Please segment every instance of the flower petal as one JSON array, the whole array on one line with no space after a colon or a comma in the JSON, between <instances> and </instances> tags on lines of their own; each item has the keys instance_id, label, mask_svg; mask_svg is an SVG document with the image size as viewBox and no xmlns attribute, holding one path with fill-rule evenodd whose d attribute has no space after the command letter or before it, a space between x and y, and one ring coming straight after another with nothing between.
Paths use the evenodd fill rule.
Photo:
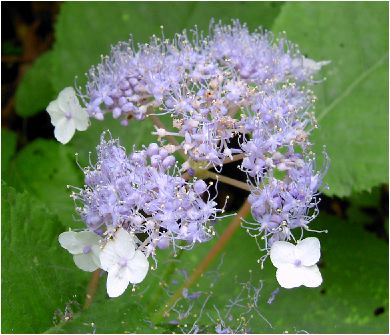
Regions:
<instances>
[{"instance_id":1,"label":"flower petal","mask_svg":"<svg viewBox=\"0 0 390 335\"><path fill-rule=\"evenodd\" d=\"M117 265L110 269L108 273L106 286L109 297L117 297L121 295L126 289L129 284L129 281L126 275L126 268Z\"/></svg>"},{"instance_id":2,"label":"flower petal","mask_svg":"<svg viewBox=\"0 0 390 335\"><path fill-rule=\"evenodd\" d=\"M317 287L321 285L322 281L322 276L319 270L318 266L314 265L312 266L304 267L305 269L305 276L304 280L303 285L307 287Z\"/></svg>"},{"instance_id":3,"label":"flower petal","mask_svg":"<svg viewBox=\"0 0 390 335\"><path fill-rule=\"evenodd\" d=\"M304 266L311 266L315 264L319 261L320 257L320 242L317 238L313 237L309 237L304 239L297 244L295 250L295 254L297 259L299 259Z\"/></svg>"},{"instance_id":4,"label":"flower petal","mask_svg":"<svg viewBox=\"0 0 390 335\"><path fill-rule=\"evenodd\" d=\"M60 142L64 144L68 143L73 136L75 132L75 125L73 120L71 119L64 118L59 121L55 127L54 134L56 139Z\"/></svg>"},{"instance_id":5,"label":"flower petal","mask_svg":"<svg viewBox=\"0 0 390 335\"><path fill-rule=\"evenodd\" d=\"M285 264L283 265L277 269L276 276L277 280L281 287L289 289L291 288L298 287L304 284L306 270L305 272L305 267L297 267L291 264Z\"/></svg>"},{"instance_id":6,"label":"flower petal","mask_svg":"<svg viewBox=\"0 0 390 335\"><path fill-rule=\"evenodd\" d=\"M57 100L53 100L55 101L50 102L46 110L50 116L51 118L51 122L53 126L57 126L57 125L60 121L61 120L65 118L65 113L61 110Z\"/></svg>"},{"instance_id":7,"label":"flower petal","mask_svg":"<svg viewBox=\"0 0 390 335\"><path fill-rule=\"evenodd\" d=\"M81 107L75 91L72 87L67 87L61 91L57 99L57 103L61 111L65 114L70 115L74 122L76 129L82 131L87 129L89 125L89 118L88 114L85 109Z\"/></svg>"},{"instance_id":8,"label":"flower petal","mask_svg":"<svg viewBox=\"0 0 390 335\"><path fill-rule=\"evenodd\" d=\"M89 126L90 122L89 123L89 118L88 114L85 109L81 108L81 106L79 106L79 108L72 111L72 117L75 123L75 126L77 130L82 131L86 130Z\"/></svg>"},{"instance_id":9,"label":"flower petal","mask_svg":"<svg viewBox=\"0 0 390 335\"><path fill-rule=\"evenodd\" d=\"M315 287L319 286L322 282L322 277L320 271L316 265L307 267L305 266L296 266L289 264L287 264L277 269L276 275L278 283L283 287L288 289L296 287L303 285L307 287Z\"/></svg>"},{"instance_id":10,"label":"flower petal","mask_svg":"<svg viewBox=\"0 0 390 335\"><path fill-rule=\"evenodd\" d=\"M128 262L127 267L128 272L127 273L127 278L129 279L130 283L135 284L142 282L145 277L147 273L149 268L149 264L147 259L146 257L141 251L137 250L135 253L134 257Z\"/></svg>"},{"instance_id":11,"label":"flower petal","mask_svg":"<svg viewBox=\"0 0 390 335\"><path fill-rule=\"evenodd\" d=\"M130 259L134 257L135 253L135 250L136 246L133 238L125 229L121 228L119 228L115 234L113 240L115 243L115 250L118 256L122 257L126 259Z\"/></svg>"},{"instance_id":12,"label":"flower petal","mask_svg":"<svg viewBox=\"0 0 390 335\"><path fill-rule=\"evenodd\" d=\"M117 265L121 257L117 254L115 246L115 241L113 240L109 240L101 251L100 254L99 258L102 270L108 271Z\"/></svg>"},{"instance_id":13,"label":"flower petal","mask_svg":"<svg viewBox=\"0 0 390 335\"><path fill-rule=\"evenodd\" d=\"M100 260L100 256L101 250L100 246L96 245L93 245L91 248L91 255L92 259L96 265L97 266L100 268L101 268Z\"/></svg>"},{"instance_id":14,"label":"flower petal","mask_svg":"<svg viewBox=\"0 0 390 335\"><path fill-rule=\"evenodd\" d=\"M77 232L72 231L68 231L60 234L58 239L61 246L67 250L72 254L81 254L83 251L84 246L81 241L77 238Z\"/></svg>"},{"instance_id":15,"label":"flower petal","mask_svg":"<svg viewBox=\"0 0 390 335\"><path fill-rule=\"evenodd\" d=\"M270 257L271 261L276 268L278 268L287 264L293 264L295 260L295 250L296 246L291 243L284 241L277 241L272 244L272 246L270 252Z\"/></svg>"},{"instance_id":16,"label":"flower petal","mask_svg":"<svg viewBox=\"0 0 390 335\"><path fill-rule=\"evenodd\" d=\"M83 254L84 253L80 254L77 254L73 256L74 261L77 267L84 271L92 272L99 268L98 267L95 262L93 258L93 253Z\"/></svg>"},{"instance_id":17,"label":"flower petal","mask_svg":"<svg viewBox=\"0 0 390 335\"><path fill-rule=\"evenodd\" d=\"M83 246L87 246L87 245L91 246L95 245L99 245L100 236L95 233L91 231L85 230L87 231L82 231L77 233L77 239L85 245Z\"/></svg>"},{"instance_id":18,"label":"flower petal","mask_svg":"<svg viewBox=\"0 0 390 335\"><path fill-rule=\"evenodd\" d=\"M64 113L71 113L73 108L79 106L80 106L79 102L77 98L76 93L73 87L65 87L59 94L57 99L58 103L59 106Z\"/></svg>"}]
</instances>

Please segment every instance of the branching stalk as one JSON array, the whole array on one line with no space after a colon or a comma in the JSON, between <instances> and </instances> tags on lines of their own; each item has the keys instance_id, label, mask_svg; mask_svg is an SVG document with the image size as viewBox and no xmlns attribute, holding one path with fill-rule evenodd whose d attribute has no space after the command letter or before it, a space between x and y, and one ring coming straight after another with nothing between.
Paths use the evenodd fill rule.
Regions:
<instances>
[{"instance_id":1,"label":"branching stalk","mask_svg":"<svg viewBox=\"0 0 390 335\"><path fill-rule=\"evenodd\" d=\"M250 192L250 188L248 184L245 183L232 178L221 175L213 172L207 171L203 171L201 175L205 177L203 178L208 178L221 181L221 182L244 190Z\"/></svg>"},{"instance_id":2,"label":"branching stalk","mask_svg":"<svg viewBox=\"0 0 390 335\"><path fill-rule=\"evenodd\" d=\"M156 115L152 114L148 114L148 117L152 120L153 124L159 128L166 130L166 127L160 119ZM166 137L169 143L177 147L181 147L179 143L174 136L170 135L168 135L164 137ZM180 155L181 155L184 160L187 160L187 156L184 153L182 149L181 149L179 150L178 151Z\"/></svg>"},{"instance_id":3,"label":"branching stalk","mask_svg":"<svg viewBox=\"0 0 390 335\"><path fill-rule=\"evenodd\" d=\"M232 156L233 158L232 160L230 157L226 157L223 162L223 165L235 162L244 158L245 156L242 152L241 154L237 154Z\"/></svg>"}]
</instances>

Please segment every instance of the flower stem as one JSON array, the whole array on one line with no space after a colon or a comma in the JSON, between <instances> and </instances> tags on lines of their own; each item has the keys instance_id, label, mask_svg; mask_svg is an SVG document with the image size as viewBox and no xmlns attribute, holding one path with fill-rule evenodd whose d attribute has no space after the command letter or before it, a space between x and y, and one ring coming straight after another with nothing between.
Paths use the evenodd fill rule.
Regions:
<instances>
[{"instance_id":1,"label":"flower stem","mask_svg":"<svg viewBox=\"0 0 390 335\"><path fill-rule=\"evenodd\" d=\"M167 316L170 310L180 298L182 296L182 292L184 288L188 288L193 285L204 272L205 272L212 262L232 237L235 232L240 226L241 218L246 216L250 211L250 205L247 199L242 207L226 229L216 243L208 253L201 261L196 268L179 289L175 291L168 301L163 307L156 315L154 323L160 322L165 316Z\"/></svg>"},{"instance_id":2,"label":"flower stem","mask_svg":"<svg viewBox=\"0 0 390 335\"><path fill-rule=\"evenodd\" d=\"M87 292L85 302L83 308L84 310L89 308L92 303L94 297L96 293L98 287L100 276L100 269L98 269L93 272L87 288Z\"/></svg>"},{"instance_id":3,"label":"flower stem","mask_svg":"<svg viewBox=\"0 0 390 335\"><path fill-rule=\"evenodd\" d=\"M245 156L245 154L241 153L242 154L238 154L231 156L234 158L232 159L229 157L225 158L223 162L223 165L227 164L243 159Z\"/></svg>"},{"instance_id":4,"label":"flower stem","mask_svg":"<svg viewBox=\"0 0 390 335\"><path fill-rule=\"evenodd\" d=\"M249 185L243 182L236 180L232 178L221 175L213 172L207 171L202 171L202 176L204 176L204 178L210 178L216 180L218 180L222 182L244 190L250 192L250 188Z\"/></svg>"},{"instance_id":5,"label":"flower stem","mask_svg":"<svg viewBox=\"0 0 390 335\"><path fill-rule=\"evenodd\" d=\"M148 117L150 117L154 125L165 130L166 130L166 128L164 124L156 115L152 114L148 114ZM177 147L180 148L180 144L179 143L175 138L175 137L171 135L166 135L168 136L164 136L167 138L168 142ZM183 160L187 160L187 156L184 153L182 149L181 149L177 151L179 152L179 154L185 159Z\"/></svg>"}]
</instances>

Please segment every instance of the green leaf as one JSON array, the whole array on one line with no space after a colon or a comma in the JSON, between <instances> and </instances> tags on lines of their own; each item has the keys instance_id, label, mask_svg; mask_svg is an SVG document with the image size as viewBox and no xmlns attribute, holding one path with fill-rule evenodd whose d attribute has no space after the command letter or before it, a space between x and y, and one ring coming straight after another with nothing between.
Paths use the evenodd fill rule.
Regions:
<instances>
[{"instance_id":1,"label":"green leaf","mask_svg":"<svg viewBox=\"0 0 390 335\"><path fill-rule=\"evenodd\" d=\"M120 297L113 299L104 298L96 302L87 310L74 314L72 320L68 322L64 322L47 330L46 333L133 333L162 333L161 328L155 327L150 327L145 321L145 311L141 303L135 303L133 297L126 293Z\"/></svg>"},{"instance_id":2,"label":"green leaf","mask_svg":"<svg viewBox=\"0 0 390 335\"><path fill-rule=\"evenodd\" d=\"M72 149L50 140L37 139L21 150L15 158L13 162L13 167L11 179L14 185L20 190L26 190L35 196L51 209L55 215L56 213L65 226L75 227L74 217L74 202L69 198L70 191L66 189L66 185L78 186L82 185L81 179L82 173L76 164L76 159Z\"/></svg>"},{"instance_id":3,"label":"green leaf","mask_svg":"<svg viewBox=\"0 0 390 335\"><path fill-rule=\"evenodd\" d=\"M313 133L313 140L316 144L316 151L321 157L322 146L326 145L331 161L331 165L326 180L330 187L328 194L346 196L353 191L369 190L374 186L388 181L388 4L377 2L334 3L330 5L325 3L303 3L296 2L286 4L274 24L274 31L286 31L289 39L300 46L303 53L314 60L331 60L331 64L324 69L323 74L327 77L326 81L318 85L316 92L318 97L317 114L320 128Z\"/></svg>"},{"instance_id":4,"label":"green leaf","mask_svg":"<svg viewBox=\"0 0 390 335\"><path fill-rule=\"evenodd\" d=\"M56 216L49 212L46 207L25 192L21 194L3 184L2 191L2 331L6 333L40 333L53 325L53 318L59 310L64 311L66 304L71 303L75 306L83 299L84 289L88 275L77 269L68 253L60 247L57 238L64 228L58 220Z\"/></svg>"},{"instance_id":5,"label":"green leaf","mask_svg":"<svg viewBox=\"0 0 390 335\"><path fill-rule=\"evenodd\" d=\"M267 29L271 28L272 24L279 13L282 6L283 2L222 2L200 2L192 3L192 9L185 23L185 28L190 28L196 25L201 30L208 31L210 20L213 19L217 21L221 20L228 25L232 19L238 19L243 23L247 23L250 29L254 29L260 26ZM188 3L186 6L190 6ZM185 4L180 5L185 6Z\"/></svg>"},{"instance_id":6,"label":"green leaf","mask_svg":"<svg viewBox=\"0 0 390 335\"><path fill-rule=\"evenodd\" d=\"M17 141L17 135L15 132L5 128L1 128L1 161L2 179L5 181L8 175L8 170L10 162L16 151Z\"/></svg>"},{"instance_id":7,"label":"green leaf","mask_svg":"<svg viewBox=\"0 0 390 335\"><path fill-rule=\"evenodd\" d=\"M34 115L46 109L47 105L56 95L51 83L51 70L52 52L49 51L38 58L34 63L31 68L28 69L16 91L15 102L16 113L20 116L27 117Z\"/></svg>"}]
</instances>

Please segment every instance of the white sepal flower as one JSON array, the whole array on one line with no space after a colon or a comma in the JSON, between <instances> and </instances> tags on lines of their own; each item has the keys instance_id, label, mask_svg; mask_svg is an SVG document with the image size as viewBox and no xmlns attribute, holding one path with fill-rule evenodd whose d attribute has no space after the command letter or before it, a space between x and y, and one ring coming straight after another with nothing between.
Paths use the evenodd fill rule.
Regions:
<instances>
[{"instance_id":1,"label":"white sepal flower","mask_svg":"<svg viewBox=\"0 0 390 335\"><path fill-rule=\"evenodd\" d=\"M316 264L320 258L320 243L318 239L314 237L309 237L301 241L296 245L283 241L277 241L273 243L270 252L270 257L273 264L277 269L276 277L279 284L285 288L293 288L303 285L307 287L318 287L322 282L322 277L317 265Z\"/></svg>"},{"instance_id":2,"label":"white sepal flower","mask_svg":"<svg viewBox=\"0 0 390 335\"><path fill-rule=\"evenodd\" d=\"M90 231L83 231L79 232L69 231L60 234L58 239L61 246L70 252L73 256L74 261L77 267L85 271L92 272L100 267L100 262L99 258L100 252L99 239L100 239L98 235Z\"/></svg>"},{"instance_id":3,"label":"white sepal flower","mask_svg":"<svg viewBox=\"0 0 390 335\"><path fill-rule=\"evenodd\" d=\"M73 136L76 130L83 131L87 129L89 125L89 117L85 109L80 106L75 90L71 87L65 87L59 94L56 100L52 101L46 109L51 118L51 122L55 127L54 134L56 139L60 142L64 144L68 143Z\"/></svg>"},{"instance_id":4,"label":"white sepal flower","mask_svg":"<svg viewBox=\"0 0 390 335\"><path fill-rule=\"evenodd\" d=\"M149 264L145 255L140 251L136 249L136 245L132 236L123 228L119 228L115 234L112 240L109 240L101 252L100 256L101 268L108 272L107 283L107 292L110 297L118 297L124 292L129 284L136 284L141 282L145 277L149 268Z\"/></svg>"}]
</instances>

